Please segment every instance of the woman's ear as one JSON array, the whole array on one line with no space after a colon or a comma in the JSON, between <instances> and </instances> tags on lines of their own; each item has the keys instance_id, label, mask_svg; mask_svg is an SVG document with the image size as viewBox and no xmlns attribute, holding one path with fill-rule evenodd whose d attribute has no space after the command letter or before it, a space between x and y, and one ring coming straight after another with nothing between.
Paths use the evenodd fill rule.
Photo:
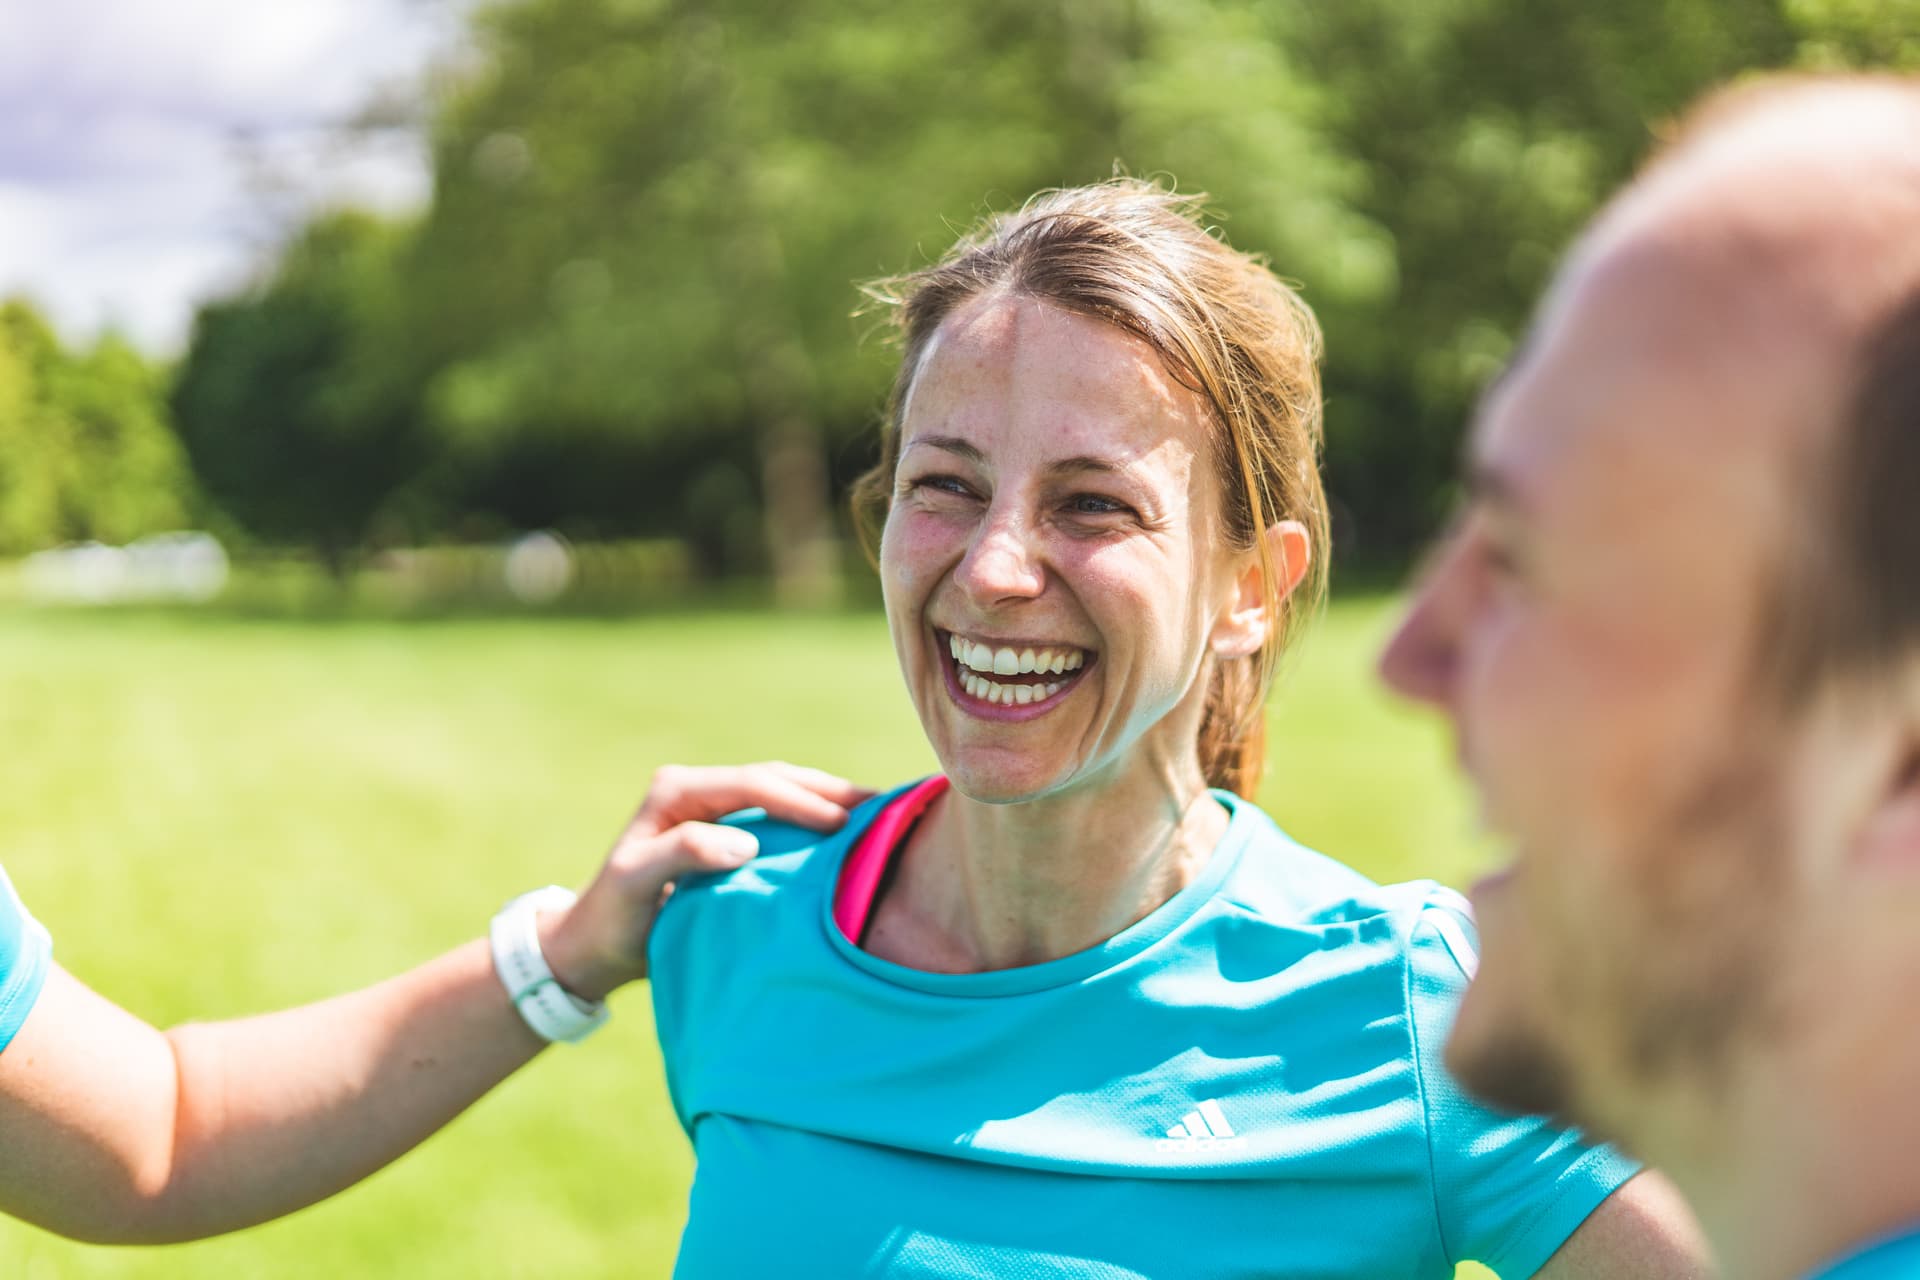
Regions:
<instances>
[{"instance_id":1,"label":"woman's ear","mask_svg":"<svg viewBox=\"0 0 1920 1280\"><path fill-rule=\"evenodd\" d=\"M1270 615L1264 587L1260 549L1253 546L1240 555L1232 595L1224 612L1217 618L1210 641L1214 653L1221 658L1245 657L1257 652L1271 637L1279 619ZM1311 562L1312 547L1306 527L1300 521L1288 520L1269 525L1263 536L1274 576L1277 602L1284 603L1304 579Z\"/></svg>"}]
</instances>

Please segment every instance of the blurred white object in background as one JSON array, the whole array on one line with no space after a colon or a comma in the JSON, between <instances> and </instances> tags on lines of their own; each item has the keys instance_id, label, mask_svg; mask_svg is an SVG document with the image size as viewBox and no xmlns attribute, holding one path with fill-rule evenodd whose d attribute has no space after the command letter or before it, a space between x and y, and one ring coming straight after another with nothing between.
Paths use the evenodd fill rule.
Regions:
<instances>
[{"instance_id":1,"label":"blurred white object in background","mask_svg":"<svg viewBox=\"0 0 1920 1280\"><path fill-rule=\"evenodd\" d=\"M90 542L37 552L27 557L21 564L21 583L24 597L35 602L104 603L119 598L126 571L126 553L121 548Z\"/></svg>"},{"instance_id":2,"label":"blurred white object in background","mask_svg":"<svg viewBox=\"0 0 1920 1280\"><path fill-rule=\"evenodd\" d=\"M27 600L45 603L108 604L130 602L205 602L219 595L228 581L229 559L222 544L210 534L194 530L150 535L121 548L91 541L30 554L21 564L21 587Z\"/></svg>"},{"instance_id":3,"label":"blurred white object in background","mask_svg":"<svg viewBox=\"0 0 1920 1280\"><path fill-rule=\"evenodd\" d=\"M522 603L539 605L552 602L564 593L571 584L575 573L574 556L566 540L556 533L542 530L525 534L511 544L504 562L504 580L510 593Z\"/></svg>"}]
</instances>

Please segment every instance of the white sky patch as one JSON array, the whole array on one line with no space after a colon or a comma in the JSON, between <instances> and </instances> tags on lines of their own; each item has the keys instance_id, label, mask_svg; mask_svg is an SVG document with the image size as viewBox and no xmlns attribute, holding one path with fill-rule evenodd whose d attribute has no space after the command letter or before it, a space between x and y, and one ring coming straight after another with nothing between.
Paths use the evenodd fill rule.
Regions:
<instances>
[{"instance_id":1,"label":"white sky patch","mask_svg":"<svg viewBox=\"0 0 1920 1280\"><path fill-rule=\"evenodd\" d=\"M0 0L0 297L24 294L46 308L65 335L82 340L113 326L156 354L174 354L184 343L196 302L243 283L290 227L314 207L350 202L391 211L418 207L428 195L429 175L423 142L409 131L348 129L375 99L414 93L430 59L447 48L456 35L463 0Z\"/></svg>"}]
</instances>

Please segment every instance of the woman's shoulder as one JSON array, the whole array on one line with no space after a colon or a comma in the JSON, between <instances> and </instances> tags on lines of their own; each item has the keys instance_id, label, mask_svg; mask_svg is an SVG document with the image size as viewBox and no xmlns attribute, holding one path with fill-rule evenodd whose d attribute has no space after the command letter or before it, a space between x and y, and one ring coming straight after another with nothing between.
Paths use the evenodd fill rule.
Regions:
<instances>
[{"instance_id":1,"label":"woman's shoulder","mask_svg":"<svg viewBox=\"0 0 1920 1280\"><path fill-rule=\"evenodd\" d=\"M1232 807L1243 847L1229 888L1239 902L1260 916L1291 927L1350 927L1373 923L1404 938L1412 936L1423 914L1433 907L1464 910L1464 899L1430 879L1382 884L1340 859L1296 841L1265 812L1249 802L1237 800Z\"/></svg>"},{"instance_id":2,"label":"woman's shoulder","mask_svg":"<svg viewBox=\"0 0 1920 1280\"><path fill-rule=\"evenodd\" d=\"M855 807L840 830L825 833L778 819L757 808L742 810L719 819L720 823L750 833L758 843L757 855L737 869L687 877L677 884L662 919L669 914L679 916L752 913L758 908L791 912L795 896L828 894L848 850L896 796L908 788L903 786L873 797Z\"/></svg>"},{"instance_id":3,"label":"woman's shoulder","mask_svg":"<svg viewBox=\"0 0 1920 1280\"><path fill-rule=\"evenodd\" d=\"M676 888L675 897L685 894L724 897L760 897L789 889L841 853L872 820L879 807L875 799L856 807L840 831L825 833L776 818L757 808L742 810L718 819L719 823L753 835L759 846L754 857L736 869L687 877Z\"/></svg>"}]
</instances>

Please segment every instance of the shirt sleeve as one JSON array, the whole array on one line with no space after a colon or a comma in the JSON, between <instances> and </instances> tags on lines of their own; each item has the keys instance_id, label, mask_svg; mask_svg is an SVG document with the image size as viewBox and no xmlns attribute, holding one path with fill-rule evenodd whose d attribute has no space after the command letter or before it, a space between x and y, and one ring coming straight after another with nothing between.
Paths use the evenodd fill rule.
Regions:
<instances>
[{"instance_id":1,"label":"shirt sleeve","mask_svg":"<svg viewBox=\"0 0 1920 1280\"><path fill-rule=\"evenodd\" d=\"M650 1000L669 1099L682 1128L691 1135L691 1119L683 1103L682 1073L685 991L691 978L692 944L697 935L694 918L698 913L699 896L683 884L668 896L656 918L648 943Z\"/></svg>"},{"instance_id":2,"label":"shirt sleeve","mask_svg":"<svg viewBox=\"0 0 1920 1280\"><path fill-rule=\"evenodd\" d=\"M10 1043L27 1017L42 990L50 964L51 940L45 929L27 913L4 870L0 867L0 1052Z\"/></svg>"},{"instance_id":3,"label":"shirt sleeve","mask_svg":"<svg viewBox=\"0 0 1920 1280\"><path fill-rule=\"evenodd\" d=\"M1478 936L1466 901L1448 890L1434 889L1420 914L1410 940L1408 1003L1432 1169L1435 1206L1442 1241L1451 1262L1476 1261L1498 1272L1503 1280L1522 1280L1534 1274L1607 1197L1640 1170L1638 1165L1608 1146L1589 1144L1579 1134L1535 1117L1514 1117L1489 1110L1464 1092L1443 1065L1443 1050L1457 1005L1477 965Z\"/></svg>"},{"instance_id":4,"label":"shirt sleeve","mask_svg":"<svg viewBox=\"0 0 1920 1280\"><path fill-rule=\"evenodd\" d=\"M732 942L715 930L715 917L728 914L715 911L714 890L730 882L755 877L755 862L739 869L690 876L680 881L661 908L648 943L650 997L669 1098L682 1127L691 1137L694 1119L689 1100L689 1077L696 1073L702 1029L689 1015L714 1000L717 985L728 981L737 959ZM768 817L763 809L753 808L726 815L718 822L748 831L760 842L756 860L807 849L821 840L818 833Z\"/></svg>"}]
</instances>

